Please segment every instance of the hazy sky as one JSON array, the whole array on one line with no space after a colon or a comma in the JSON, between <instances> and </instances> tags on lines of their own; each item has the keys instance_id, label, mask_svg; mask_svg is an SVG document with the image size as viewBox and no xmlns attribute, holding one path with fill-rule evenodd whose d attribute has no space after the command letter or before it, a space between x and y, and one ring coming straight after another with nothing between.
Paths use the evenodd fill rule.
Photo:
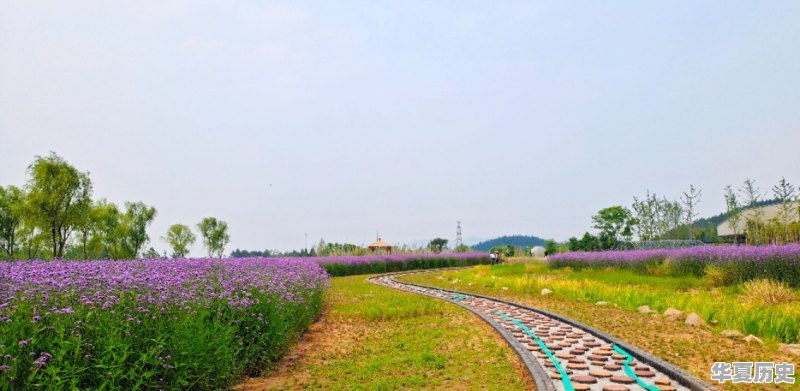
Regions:
<instances>
[{"instance_id":1,"label":"hazy sky","mask_svg":"<svg viewBox=\"0 0 800 391\"><path fill-rule=\"evenodd\" d=\"M765 191L782 176L800 184L800 1L641 2L383 1L262 2L228 1L45 2L0 0L0 185L22 184L33 156L55 151L92 177L96 196L118 203L138 199L159 209L149 234L156 249L167 247L160 238L172 223L196 224L203 216L215 216L229 222L232 239L229 249L298 248L319 240L369 243L378 231L389 242L409 242L441 236L454 240L456 221L461 219L465 238L521 233L562 240L589 229L591 215L604 206L629 203L648 189L675 198L692 183L703 189L700 214L712 215L724 210L723 188L752 176Z\"/></svg>"}]
</instances>

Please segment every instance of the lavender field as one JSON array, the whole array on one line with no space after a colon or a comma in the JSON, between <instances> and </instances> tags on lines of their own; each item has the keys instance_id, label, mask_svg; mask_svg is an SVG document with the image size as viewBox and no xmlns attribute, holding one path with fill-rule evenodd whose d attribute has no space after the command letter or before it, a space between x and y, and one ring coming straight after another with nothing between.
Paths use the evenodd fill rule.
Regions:
<instances>
[{"instance_id":1,"label":"lavender field","mask_svg":"<svg viewBox=\"0 0 800 391\"><path fill-rule=\"evenodd\" d=\"M169 389L219 389L228 387L243 375L259 373L271 361L280 356L287 347L321 313L323 293L329 276L318 263L271 259L191 259L183 260L85 261L37 261L0 263L0 390L42 387L49 389L134 389L143 387Z\"/></svg>"},{"instance_id":2,"label":"lavender field","mask_svg":"<svg viewBox=\"0 0 800 391\"><path fill-rule=\"evenodd\" d=\"M556 254L549 258L549 264L555 267L570 267L574 269L615 267L632 269L647 274L665 273L676 276L685 275L704 276L710 272L717 273L728 283L735 283L760 278L766 278L784 282L793 286L800 286L800 244L764 246L699 246L686 248L592 252L575 252Z\"/></svg>"},{"instance_id":3,"label":"lavender field","mask_svg":"<svg viewBox=\"0 0 800 391\"><path fill-rule=\"evenodd\" d=\"M489 263L489 257L488 253L471 252L467 253L427 254L370 255L366 256L340 256L305 258L288 258L300 261L313 259L313 261L323 265L331 276L341 276L359 274L380 273L420 269L429 269L447 267L469 266Z\"/></svg>"}]
</instances>

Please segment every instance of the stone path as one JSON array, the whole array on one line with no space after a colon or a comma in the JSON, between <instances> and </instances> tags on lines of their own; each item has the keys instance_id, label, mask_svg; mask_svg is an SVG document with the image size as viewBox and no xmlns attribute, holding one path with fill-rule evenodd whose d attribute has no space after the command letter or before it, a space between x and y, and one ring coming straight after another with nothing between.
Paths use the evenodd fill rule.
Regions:
<instances>
[{"instance_id":1,"label":"stone path","mask_svg":"<svg viewBox=\"0 0 800 391\"><path fill-rule=\"evenodd\" d=\"M656 391L687 390L709 390L713 388L669 364L631 347L626 346L614 338L592 328L553 314L496 299L447 290L400 282L394 278L399 273L372 277L371 282L397 289L439 298L462 306L476 313L501 333L523 359L537 384L539 390L558 390L571 391L592 390L615 391L643 390Z\"/></svg>"}]
</instances>

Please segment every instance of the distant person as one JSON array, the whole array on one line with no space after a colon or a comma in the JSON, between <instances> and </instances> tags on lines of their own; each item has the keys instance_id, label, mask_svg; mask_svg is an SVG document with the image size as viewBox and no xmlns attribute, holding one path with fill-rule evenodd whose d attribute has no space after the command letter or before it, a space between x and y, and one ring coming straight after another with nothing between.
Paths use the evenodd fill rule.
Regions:
<instances>
[{"instance_id":1,"label":"distant person","mask_svg":"<svg viewBox=\"0 0 800 391\"><path fill-rule=\"evenodd\" d=\"M490 263L492 264L496 264L497 262L497 253L493 252L491 253L490 254Z\"/></svg>"}]
</instances>

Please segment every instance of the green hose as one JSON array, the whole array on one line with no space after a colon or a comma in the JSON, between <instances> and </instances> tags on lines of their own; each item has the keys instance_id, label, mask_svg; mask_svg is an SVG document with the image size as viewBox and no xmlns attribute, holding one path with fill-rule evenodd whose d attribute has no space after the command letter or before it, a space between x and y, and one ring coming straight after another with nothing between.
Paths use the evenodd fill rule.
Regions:
<instances>
[{"instance_id":1,"label":"green hose","mask_svg":"<svg viewBox=\"0 0 800 391\"><path fill-rule=\"evenodd\" d=\"M617 345L613 345L613 349L618 353L625 356L624 366L624 370L627 375L635 380L639 385L647 390L652 391L660 391L656 386L645 383L640 377L636 375L634 370L630 367L629 363L633 360L633 357L628 353Z\"/></svg>"},{"instance_id":2,"label":"green hose","mask_svg":"<svg viewBox=\"0 0 800 391\"><path fill-rule=\"evenodd\" d=\"M544 352L554 365L556 369L561 376L561 379L566 391L575 391L575 390L568 375L557 359L542 340L538 337L527 327L518 320L514 319L503 313L494 310L494 313L504 319L509 320L522 329L529 336L536 341L538 345Z\"/></svg>"}]
</instances>

